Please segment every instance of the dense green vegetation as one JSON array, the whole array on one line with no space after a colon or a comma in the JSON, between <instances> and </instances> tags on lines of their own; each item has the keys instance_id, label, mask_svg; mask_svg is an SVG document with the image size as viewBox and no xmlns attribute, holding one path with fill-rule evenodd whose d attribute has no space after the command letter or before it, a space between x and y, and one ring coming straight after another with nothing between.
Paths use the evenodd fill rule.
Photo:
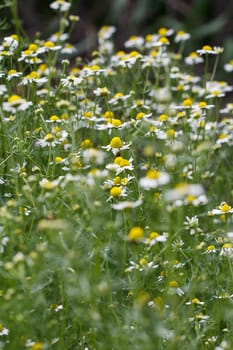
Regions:
<instances>
[{"instance_id":1,"label":"dense green vegetation","mask_svg":"<svg viewBox=\"0 0 233 350\"><path fill-rule=\"evenodd\" d=\"M230 82L216 79L218 75L232 76L233 62L231 58L219 64L225 48L209 43L201 44L192 51L192 35L187 31L161 26L143 35L128 36L123 50L115 50L114 38L118 29L111 25L101 26L97 36L98 43L89 60L80 56L70 39L80 19L71 13L71 1L58 0L49 3L59 19L58 28L47 38L25 36L15 2L9 2L7 10L12 13L14 31L5 35L3 27L0 51L0 274L0 349L108 350L113 349L151 350L156 349L232 349L233 306L232 301L233 275L232 268L233 250L232 151L233 105L231 101L232 89Z\"/></svg>"}]
</instances>

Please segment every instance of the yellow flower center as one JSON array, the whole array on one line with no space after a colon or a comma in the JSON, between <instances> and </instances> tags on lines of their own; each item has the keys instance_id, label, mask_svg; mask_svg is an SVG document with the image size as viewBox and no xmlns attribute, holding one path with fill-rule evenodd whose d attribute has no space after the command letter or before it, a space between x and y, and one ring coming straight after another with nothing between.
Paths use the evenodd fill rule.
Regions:
<instances>
[{"instance_id":1,"label":"yellow flower center","mask_svg":"<svg viewBox=\"0 0 233 350\"><path fill-rule=\"evenodd\" d=\"M115 118L114 117L114 112L110 111L106 111L104 114L104 118L109 119Z\"/></svg>"},{"instance_id":2,"label":"yellow flower center","mask_svg":"<svg viewBox=\"0 0 233 350\"><path fill-rule=\"evenodd\" d=\"M169 287L172 288L178 288L178 282L176 281L170 281L169 283Z\"/></svg>"},{"instance_id":3,"label":"yellow flower center","mask_svg":"<svg viewBox=\"0 0 233 350\"><path fill-rule=\"evenodd\" d=\"M184 111L180 111L182 112L178 112L177 115L178 118L184 118L186 114L185 113Z\"/></svg>"},{"instance_id":4,"label":"yellow flower center","mask_svg":"<svg viewBox=\"0 0 233 350\"><path fill-rule=\"evenodd\" d=\"M147 34L145 37L145 41L148 42L149 42L153 39L153 35L151 34Z\"/></svg>"},{"instance_id":5,"label":"yellow flower center","mask_svg":"<svg viewBox=\"0 0 233 350\"><path fill-rule=\"evenodd\" d=\"M113 197L119 197L122 193L122 189L119 187L115 186L113 187L112 187L110 191L110 195Z\"/></svg>"},{"instance_id":6,"label":"yellow flower center","mask_svg":"<svg viewBox=\"0 0 233 350\"><path fill-rule=\"evenodd\" d=\"M21 97L17 95L12 95L8 98L8 102L11 103L13 103L21 100Z\"/></svg>"},{"instance_id":7,"label":"yellow flower center","mask_svg":"<svg viewBox=\"0 0 233 350\"><path fill-rule=\"evenodd\" d=\"M222 93L218 90L214 90L213 92L212 90L212 95L217 96L218 96Z\"/></svg>"},{"instance_id":8,"label":"yellow flower center","mask_svg":"<svg viewBox=\"0 0 233 350\"><path fill-rule=\"evenodd\" d=\"M90 119L91 117L92 119L93 113L90 111L85 111L84 114L85 117Z\"/></svg>"},{"instance_id":9,"label":"yellow flower center","mask_svg":"<svg viewBox=\"0 0 233 350\"><path fill-rule=\"evenodd\" d=\"M47 190L53 190L56 186L54 183L48 180L45 180L41 185L41 187Z\"/></svg>"},{"instance_id":10,"label":"yellow flower center","mask_svg":"<svg viewBox=\"0 0 233 350\"><path fill-rule=\"evenodd\" d=\"M137 226L132 228L131 229L129 232L128 237L131 241L137 241L143 238L144 234L144 230L141 227Z\"/></svg>"},{"instance_id":11,"label":"yellow flower center","mask_svg":"<svg viewBox=\"0 0 233 350\"><path fill-rule=\"evenodd\" d=\"M12 34L11 37L13 40L19 41L19 38L17 34Z\"/></svg>"},{"instance_id":12,"label":"yellow flower center","mask_svg":"<svg viewBox=\"0 0 233 350\"><path fill-rule=\"evenodd\" d=\"M213 50L212 46L208 45L204 45L202 48L202 50L206 51L210 51Z\"/></svg>"},{"instance_id":13,"label":"yellow flower center","mask_svg":"<svg viewBox=\"0 0 233 350\"><path fill-rule=\"evenodd\" d=\"M30 44L28 48L29 51L36 52L38 49L38 45L34 44Z\"/></svg>"},{"instance_id":14,"label":"yellow flower center","mask_svg":"<svg viewBox=\"0 0 233 350\"><path fill-rule=\"evenodd\" d=\"M120 137L113 137L110 143L110 147L113 148L115 148L120 149L123 145L122 141Z\"/></svg>"},{"instance_id":15,"label":"yellow flower center","mask_svg":"<svg viewBox=\"0 0 233 350\"><path fill-rule=\"evenodd\" d=\"M188 98L184 100L182 104L184 107L191 107L193 103L192 99L190 98Z\"/></svg>"},{"instance_id":16,"label":"yellow flower center","mask_svg":"<svg viewBox=\"0 0 233 350\"><path fill-rule=\"evenodd\" d=\"M151 57L155 57L158 56L158 51L154 50L152 51L151 51L150 55Z\"/></svg>"},{"instance_id":17,"label":"yellow flower center","mask_svg":"<svg viewBox=\"0 0 233 350\"><path fill-rule=\"evenodd\" d=\"M42 350L43 346L43 343L39 342L37 342L33 344L31 348L33 350Z\"/></svg>"},{"instance_id":18,"label":"yellow flower center","mask_svg":"<svg viewBox=\"0 0 233 350\"><path fill-rule=\"evenodd\" d=\"M148 264L147 260L145 258L141 258L140 260L140 264L144 266Z\"/></svg>"},{"instance_id":19,"label":"yellow flower center","mask_svg":"<svg viewBox=\"0 0 233 350\"><path fill-rule=\"evenodd\" d=\"M149 236L149 240L152 240L158 237L159 235L159 233L157 232L153 232L155 231L151 232Z\"/></svg>"},{"instance_id":20,"label":"yellow flower center","mask_svg":"<svg viewBox=\"0 0 233 350\"><path fill-rule=\"evenodd\" d=\"M175 137L175 130L173 129L169 129L168 131L167 129L166 136L171 139Z\"/></svg>"},{"instance_id":21,"label":"yellow flower center","mask_svg":"<svg viewBox=\"0 0 233 350\"><path fill-rule=\"evenodd\" d=\"M50 48L54 47L56 45L51 41L46 41L44 44L45 47Z\"/></svg>"},{"instance_id":22,"label":"yellow flower center","mask_svg":"<svg viewBox=\"0 0 233 350\"><path fill-rule=\"evenodd\" d=\"M130 36L129 40L132 41L134 41L138 39L139 38L135 35L131 35L133 36Z\"/></svg>"},{"instance_id":23,"label":"yellow flower center","mask_svg":"<svg viewBox=\"0 0 233 350\"><path fill-rule=\"evenodd\" d=\"M198 56L199 55L195 52L191 52L189 55L190 58L197 58Z\"/></svg>"},{"instance_id":24,"label":"yellow flower center","mask_svg":"<svg viewBox=\"0 0 233 350\"><path fill-rule=\"evenodd\" d=\"M50 118L51 121L55 121L59 120L59 117L56 115L52 115Z\"/></svg>"},{"instance_id":25,"label":"yellow flower center","mask_svg":"<svg viewBox=\"0 0 233 350\"><path fill-rule=\"evenodd\" d=\"M197 298L193 298L191 302L193 303L191 304L197 304L195 305L200 304L200 300Z\"/></svg>"},{"instance_id":26,"label":"yellow flower center","mask_svg":"<svg viewBox=\"0 0 233 350\"><path fill-rule=\"evenodd\" d=\"M26 78L38 79L39 78L39 74L37 72L33 71L31 73L26 76Z\"/></svg>"},{"instance_id":27,"label":"yellow flower center","mask_svg":"<svg viewBox=\"0 0 233 350\"><path fill-rule=\"evenodd\" d=\"M116 176L113 180L114 184L116 185L121 183L121 177L120 176Z\"/></svg>"},{"instance_id":28,"label":"yellow flower center","mask_svg":"<svg viewBox=\"0 0 233 350\"><path fill-rule=\"evenodd\" d=\"M224 212L229 212L227 211L231 210L231 206L229 206L226 202L222 202L220 205L220 210Z\"/></svg>"},{"instance_id":29,"label":"yellow flower center","mask_svg":"<svg viewBox=\"0 0 233 350\"><path fill-rule=\"evenodd\" d=\"M132 58L140 56L139 52L137 51L131 51L129 54L130 58Z\"/></svg>"},{"instance_id":30,"label":"yellow flower center","mask_svg":"<svg viewBox=\"0 0 233 350\"><path fill-rule=\"evenodd\" d=\"M208 104L204 101L200 101L198 105L200 108L205 108L207 105Z\"/></svg>"},{"instance_id":31,"label":"yellow flower center","mask_svg":"<svg viewBox=\"0 0 233 350\"><path fill-rule=\"evenodd\" d=\"M81 143L81 148L87 148L92 147L92 141L89 139L84 139Z\"/></svg>"},{"instance_id":32,"label":"yellow flower center","mask_svg":"<svg viewBox=\"0 0 233 350\"><path fill-rule=\"evenodd\" d=\"M196 198L196 196L194 195L188 195L187 198L186 197L188 203L192 203Z\"/></svg>"},{"instance_id":33,"label":"yellow flower center","mask_svg":"<svg viewBox=\"0 0 233 350\"><path fill-rule=\"evenodd\" d=\"M230 243L225 243L222 247L222 249L231 249L232 248L232 244Z\"/></svg>"},{"instance_id":34,"label":"yellow flower center","mask_svg":"<svg viewBox=\"0 0 233 350\"><path fill-rule=\"evenodd\" d=\"M161 114L159 117L159 121L163 122L168 120L168 115L166 114Z\"/></svg>"},{"instance_id":35,"label":"yellow flower center","mask_svg":"<svg viewBox=\"0 0 233 350\"><path fill-rule=\"evenodd\" d=\"M11 75L16 73L17 71L14 69L8 71L8 75Z\"/></svg>"},{"instance_id":36,"label":"yellow flower center","mask_svg":"<svg viewBox=\"0 0 233 350\"><path fill-rule=\"evenodd\" d=\"M137 120L142 119L145 115L145 113L143 112L139 112L138 114L137 112L136 118Z\"/></svg>"},{"instance_id":37,"label":"yellow flower center","mask_svg":"<svg viewBox=\"0 0 233 350\"><path fill-rule=\"evenodd\" d=\"M218 138L219 139L224 139L228 137L228 135L224 133L221 133Z\"/></svg>"},{"instance_id":38,"label":"yellow flower center","mask_svg":"<svg viewBox=\"0 0 233 350\"><path fill-rule=\"evenodd\" d=\"M119 165L121 167L129 166L130 164L130 162L126 159L120 156L115 158L114 163L115 164Z\"/></svg>"},{"instance_id":39,"label":"yellow flower center","mask_svg":"<svg viewBox=\"0 0 233 350\"><path fill-rule=\"evenodd\" d=\"M117 92L114 96L115 98L119 98L123 97L123 93L119 92Z\"/></svg>"},{"instance_id":40,"label":"yellow flower center","mask_svg":"<svg viewBox=\"0 0 233 350\"><path fill-rule=\"evenodd\" d=\"M100 87L100 93L102 96L107 95L108 95L109 91L106 87L102 87L101 89Z\"/></svg>"},{"instance_id":41,"label":"yellow flower center","mask_svg":"<svg viewBox=\"0 0 233 350\"><path fill-rule=\"evenodd\" d=\"M168 44L169 43L169 39L168 41L167 37L161 37L159 40L160 43L164 44Z\"/></svg>"},{"instance_id":42,"label":"yellow flower center","mask_svg":"<svg viewBox=\"0 0 233 350\"><path fill-rule=\"evenodd\" d=\"M119 56L124 56L125 54L125 52L121 50L122 51L118 51L116 54L116 56L121 57Z\"/></svg>"},{"instance_id":43,"label":"yellow flower center","mask_svg":"<svg viewBox=\"0 0 233 350\"><path fill-rule=\"evenodd\" d=\"M168 29L164 27L162 27L158 30L158 34L163 36L166 35L167 35Z\"/></svg>"},{"instance_id":44,"label":"yellow flower center","mask_svg":"<svg viewBox=\"0 0 233 350\"><path fill-rule=\"evenodd\" d=\"M127 185L129 181L128 178L122 178L121 180L121 184L124 186L126 186Z\"/></svg>"},{"instance_id":45,"label":"yellow flower center","mask_svg":"<svg viewBox=\"0 0 233 350\"><path fill-rule=\"evenodd\" d=\"M62 157L58 156L56 157L55 158L55 163L59 163L64 159Z\"/></svg>"},{"instance_id":46,"label":"yellow flower center","mask_svg":"<svg viewBox=\"0 0 233 350\"><path fill-rule=\"evenodd\" d=\"M89 67L92 71L96 71L100 69L100 66L97 65L93 65Z\"/></svg>"},{"instance_id":47,"label":"yellow flower center","mask_svg":"<svg viewBox=\"0 0 233 350\"><path fill-rule=\"evenodd\" d=\"M184 89L184 85L180 84L177 85L177 90L179 91L183 91Z\"/></svg>"},{"instance_id":48,"label":"yellow flower center","mask_svg":"<svg viewBox=\"0 0 233 350\"><path fill-rule=\"evenodd\" d=\"M215 246L214 245L210 245L207 247L207 251L211 252L215 251Z\"/></svg>"},{"instance_id":49,"label":"yellow flower center","mask_svg":"<svg viewBox=\"0 0 233 350\"><path fill-rule=\"evenodd\" d=\"M110 121L111 123L114 127L118 127L122 125L122 122L118 119L113 119Z\"/></svg>"},{"instance_id":50,"label":"yellow flower center","mask_svg":"<svg viewBox=\"0 0 233 350\"><path fill-rule=\"evenodd\" d=\"M150 179L158 179L160 176L160 172L156 170L152 169L149 169L146 174L146 177Z\"/></svg>"},{"instance_id":51,"label":"yellow flower center","mask_svg":"<svg viewBox=\"0 0 233 350\"><path fill-rule=\"evenodd\" d=\"M44 138L47 142L52 142L54 140L54 136L50 133L47 133Z\"/></svg>"},{"instance_id":52,"label":"yellow flower center","mask_svg":"<svg viewBox=\"0 0 233 350\"><path fill-rule=\"evenodd\" d=\"M183 36L185 33L186 35L185 31L181 30L177 32L177 36Z\"/></svg>"},{"instance_id":53,"label":"yellow flower center","mask_svg":"<svg viewBox=\"0 0 233 350\"><path fill-rule=\"evenodd\" d=\"M200 121L198 125L200 128L204 128L205 126L205 121Z\"/></svg>"}]
</instances>

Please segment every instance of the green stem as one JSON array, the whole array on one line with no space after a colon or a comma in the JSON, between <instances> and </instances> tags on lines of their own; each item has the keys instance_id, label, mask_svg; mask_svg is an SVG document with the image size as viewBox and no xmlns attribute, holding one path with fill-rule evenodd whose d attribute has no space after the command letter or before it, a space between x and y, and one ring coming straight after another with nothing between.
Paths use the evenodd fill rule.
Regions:
<instances>
[{"instance_id":1,"label":"green stem","mask_svg":"<svg viewBox=\"0 0 233 350\"><path fill-rule=\"evenodd\" d=\"M215 77L216 71L219 61L219 55L217 55L215 61L213 70L211 78L211 81L213 81Z\"/></svg>"},{"instance_id":2,"label":"green stem","mask_svg":"<svg viewBox=\"0 0 233 350\"><path fill-rule=\"evenodd\" d=\"M18 36L18 37L20 41L21 34L24 32L22 26L22 22L19 18L18 11L18 4L17 0L12 0L12 4L10 8L12 16L12 22L15 28L15 31Z\"/></svg>"},{"instance_id":3,"label":"green stem","mask_svg":"<svg viewBox=\"0 0 233 350\"><path fill-rule=\"evenodd\" d=\"M1 144L1 155L0 159L2 159L0 165L3 166L2 173L3 171L3 181L4 181L8 172L8 163L7 159L10 157L7 157L7 139L5 126L3 118L3 112L1 108L0 110L0 120L1 132L0 136ZM4 192L4 185L3 183L2 190L2 195Z\"/></svg>"},{"instance_id":4,"label":"green stem","mask_svg":"<svg viewBox=\"0 0 233 350\"><path fill-rule=\"evenodd\" d=\"M204 88L206 91L206 85L208 78L208 54L206 54L205 57L205 66L204 81Z\"/></svg>"}]
</instances>

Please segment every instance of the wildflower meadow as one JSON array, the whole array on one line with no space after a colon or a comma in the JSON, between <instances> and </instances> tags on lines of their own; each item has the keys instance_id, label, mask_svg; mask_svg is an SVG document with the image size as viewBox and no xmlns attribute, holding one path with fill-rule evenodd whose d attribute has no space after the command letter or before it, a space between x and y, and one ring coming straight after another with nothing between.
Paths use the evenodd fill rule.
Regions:
<instances>
[{"instance_id":1,"label":"wildflower meadow","mask_svg":"<svg viewBox=\"0 0 233 350\"><path fill-rule=\"evenodd\" d=\"M191 35L183 30L162 27L144 36L131 36L122 46L121 51L115 48L114 37L118 29L111 25L99 29L96 47L88 59L80 56L75 46L69 42L71 32L79 18L71 13L71 1L61 0L51 1L50 8L60 16L57 32L45 39L37 35L32 40L24 35L15 8L17 1L5 2L11 8L16 31L3 36L0 45L0 349L65 350L146 350L205 349L218 350L233 349L233 165L233 114L232 85L233 60L223 62L223 47L206 44L192 52L186 52L186 41L192 41ZM218 78L223 73L229 78L227 82Z\"/></svg>"}]
</instances>

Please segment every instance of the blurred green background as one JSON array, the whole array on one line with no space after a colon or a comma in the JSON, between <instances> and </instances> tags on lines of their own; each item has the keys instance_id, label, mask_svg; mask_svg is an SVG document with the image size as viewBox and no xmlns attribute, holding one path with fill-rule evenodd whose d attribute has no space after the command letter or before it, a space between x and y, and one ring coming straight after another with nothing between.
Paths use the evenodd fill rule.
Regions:
<instances>
[{"instance_id":1,"label":"blurred green background","mask_svg":"<svg viewBox=\"0 0 233 350\"><path fill-rule=\"evenodd\" d=\"M122 48L125 40L132 34L139 35L143 35L156 32L158 28L163 26L186 30L192 35L192 40L186 50L195 50L205 44L224 46L224 59L225 61L233 58L233 0L144 0L73 0L71 13L80 16L80 20L76 25L70 41L78 48L79 54L85 54L96 48L96 31L104 24L109 24L117 26L116 43L118 48ZM30 37L34 36L36 32L40 32L42 37L47 37L53 32L57 30L58 14L49 8L50 0L18 0L18 10L24 28L26 32ZM1 23L4 22L6 28L1 34L6 33L11 29L10 14L8 9L1 9Z\"/></svg>"}]
</instances>

